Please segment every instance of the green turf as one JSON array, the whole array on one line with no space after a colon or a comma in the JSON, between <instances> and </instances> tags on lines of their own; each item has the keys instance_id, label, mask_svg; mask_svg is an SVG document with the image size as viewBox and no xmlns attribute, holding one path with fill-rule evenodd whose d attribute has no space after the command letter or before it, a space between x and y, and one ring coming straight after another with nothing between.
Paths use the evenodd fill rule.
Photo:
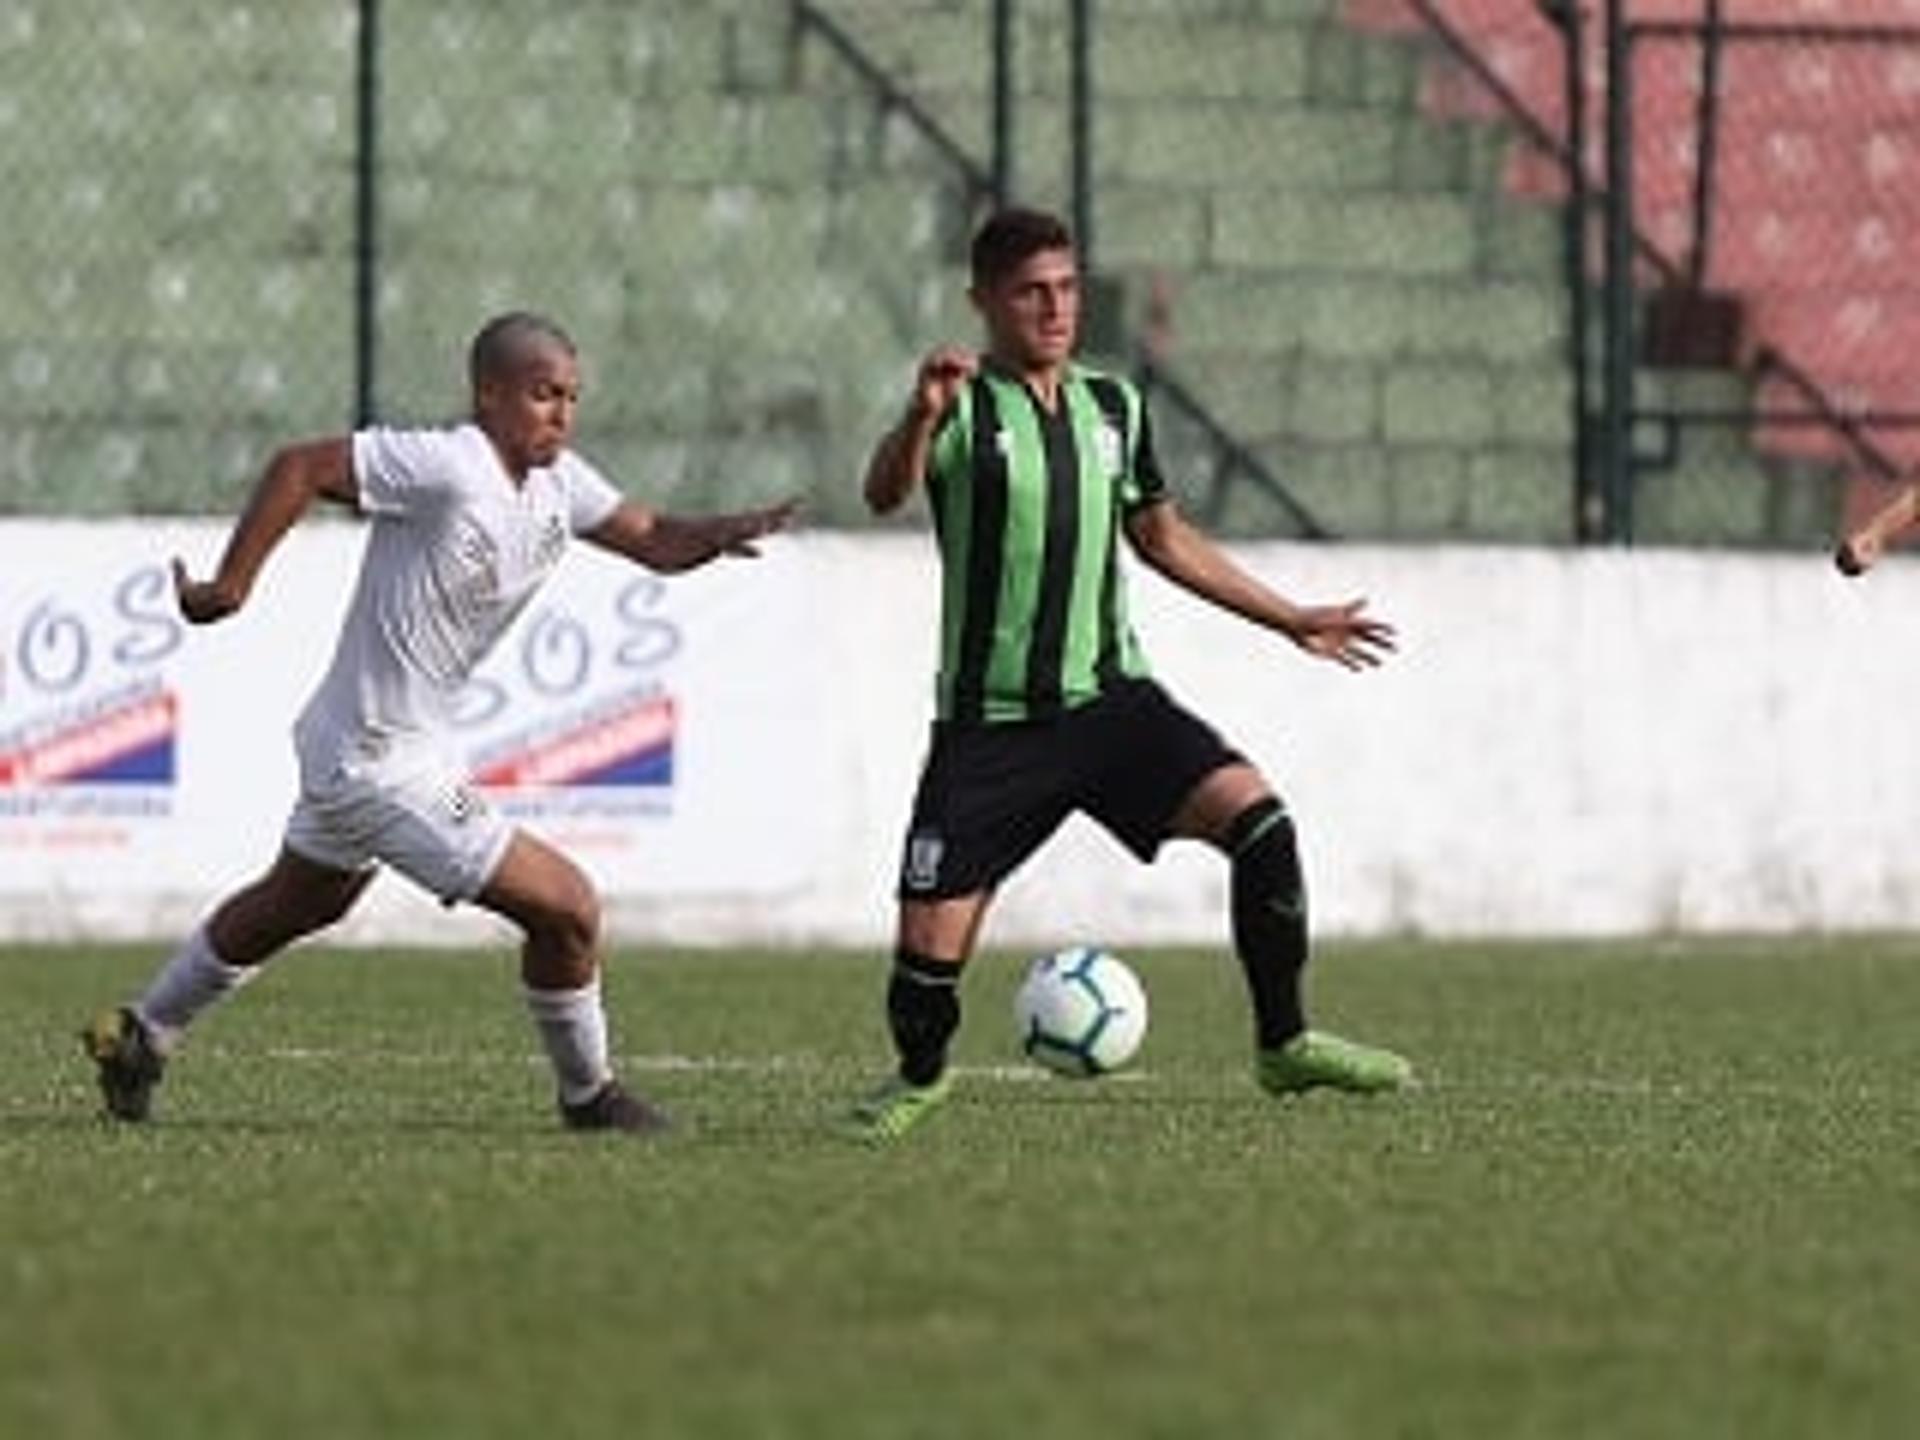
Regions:
<instances>
[{"instance_id":1,"label":"green turf","mask_svg":"<svg viewBox=\"0 0 1920 1440\"><path fill-rule=\"evenodd\" d=\"M972 977L957 1099L895 1151L872 1153L839 1139L831 1123L880 1058L876 961L847 955L634 954L616 959L611 994L628 1076L684 1122L657 1146L561 1133L503 956L315 952L292 959L196 1035L144 1132L103 1127L70 1035L92 1006L129 990L152 957L122 950L0 950L0 1436L1244 1437L1889 1436L1911 1434L1920 1393L1920 940L1764 944L1334 948L1317 967L1320 1019L1409 1050L1428 1083L1404 1098L1268 1101L1251 1084L1237 974L1217 956L1139 955L1156 1014L1136 1076L1090 1083L1021 1079L1009 1053L1011 957L987 957Z\"/></svg>"}]
</instances>

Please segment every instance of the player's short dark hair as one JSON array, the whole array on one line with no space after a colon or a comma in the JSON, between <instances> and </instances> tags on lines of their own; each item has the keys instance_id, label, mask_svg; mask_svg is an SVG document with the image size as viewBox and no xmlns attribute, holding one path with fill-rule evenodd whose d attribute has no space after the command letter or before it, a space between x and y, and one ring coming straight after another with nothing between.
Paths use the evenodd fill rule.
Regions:
<instances>
[{"instance_id":1,"label":"player's short dark hair","mask_svg":"<svg viewBox=\"0 0 1920 1440\"><path fill-rule=\"evenodd\" d=\"M469 349L469 379L476 388L483 381L517 374L535 349L556 346L571 356L577 356L577 349L572 339L558 323L543 315L527 311L513 311L498 315L487 321L475 335Z\"/></svg>"},{"instance_id":2,"label":"player's short dark hair","mask_svg":"<svg viewBox=\"0 0 1920 1440\"><path fill-rule=\"evenodd\" d=\"M1073 241L1068 225L1057 215L1036 209L1013 207L996 212L985 221L973 239L970 256L972 279L975 286L990 287L1035 254L1049 250L1072 249Z\"/></svg>"}]
</instances>

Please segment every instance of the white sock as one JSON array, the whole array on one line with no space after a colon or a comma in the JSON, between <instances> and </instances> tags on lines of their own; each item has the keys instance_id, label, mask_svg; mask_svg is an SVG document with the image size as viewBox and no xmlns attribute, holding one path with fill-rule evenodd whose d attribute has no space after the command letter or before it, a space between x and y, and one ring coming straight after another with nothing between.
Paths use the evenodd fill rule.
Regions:
<instances>
[{"instance_id":1,"label":"white sock","mask_svg":"<svg viewBox=\"0 0 1920 1440\"><path fill-rule=\"evenodd\" d=\"M607 1023L602 1001L599 975L577 990L525 990L526 1003L554 1068L562 1101L571 1105L587 1101L612 1078Z\"/></svg>"},{"instance_id":2,"label":"white sock","mask_svg":"<svg viewBox=\"0 0 1920 1440\"><path fill-rule=\"evenodd\" d=\"M169 1053L178 1045L186 1028L205 1010L219 1002L253 978L260 966L231 966L217 956L203 924L195 928L154 977L143 995L131 1007L161 1054Z\"/></svg>"}]
</instances>

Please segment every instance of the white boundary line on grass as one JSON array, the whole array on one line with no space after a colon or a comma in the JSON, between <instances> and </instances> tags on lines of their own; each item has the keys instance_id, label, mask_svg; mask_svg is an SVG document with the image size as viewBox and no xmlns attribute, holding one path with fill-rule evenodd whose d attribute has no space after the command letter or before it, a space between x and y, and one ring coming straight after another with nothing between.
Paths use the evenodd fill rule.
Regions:
<instances>
[{"instance_id":1,"label":"white boundary line on grass","mask_svg":"<svg viewBox=\"0 0 1920 1440\"><path fill-rule=\"evenodd\" d=\"M718 1074L774 1077L799 1073L824 1074L853 1068L850 1062L827 1061L811 1056L773 1054L753 1057L666 1053L615 1056L616 1067L624 1072ZM409 1066L432 1066L474 1062L546 1066L546 1058L532 1052L494 1053L468 1051L457 1054L387 1050L357 1050L334 1047L278 1046L263 1052L268 1059L301 1063L369 1063ZM1065 1078L1032 1064L1010 1063L979 1065L958 1064L949 1068L958 1077L1000 1083L1027 1083ZM1100 1078L1135 1083L1153 1078L1151 1070L1132 1069ZM239 1059L243 1051L209 1048L212 1056Z\"/></svg>"},{"instance_id":2,"label":"white boundary line on grass","mask_svg":"<svg viewBox=\"0 0 1920 1440\"><path fill-rule=\"evenodd\" d=\"M1535 1073L1508 1077L1417 1075L1409 1092L1449 1092L1456 1095L1486 1094L1591 1095L1622 1099L1668 1100L1728 1096L1756 1097L1805 1095L1805 1083L1752 1081L1701 1084L1644 1077ZM831 1060L817 1055L777 1054L754 1056L696 1055L662 1052L616 1056L616 1067L627 1073L731 1075L772 1078L802 1074L823 1076L862 1069L855 1061ZM546 1057L531 1051L447 1053L280 1045L258 1053L211 1045L201 1052L211 1057L238 1060L250 1056L297 1063L341 1064L361 1062L424 1067L476 1063L546 1067ZM1080 1083L1032 1064L1016 1063L960 1064L950 1067L956 1078L1015 1085L1057 1081L1071 1085ZM1854 1084L1828 1087L1832 1097L1855 1099L1907 1094L1907 1086L1891 1083L1882 1086ZM1140 1084L1161 1080L1161 1073L1142 1066L1099 1078L1109 1083ZM875 1056L871 1063L884 1066L884 1057Z\"/></svg>"}]
</instances>

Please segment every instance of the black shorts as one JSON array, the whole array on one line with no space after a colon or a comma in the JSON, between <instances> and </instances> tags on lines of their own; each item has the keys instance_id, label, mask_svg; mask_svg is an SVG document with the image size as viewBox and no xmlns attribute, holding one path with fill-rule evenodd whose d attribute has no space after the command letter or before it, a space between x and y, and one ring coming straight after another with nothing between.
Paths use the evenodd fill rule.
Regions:
<instances>
[{"instance_id":1,"label":"black shorts","mask_svg":"<svg viewBox=\"0 0 1920 1440\"><path fill-rule=\"evenodd\" d=\"M1024 862L1076 809L1097 821L1142 861L1151 861L1179 808L1201 779L1242 759L1211 727L1176 704L1160 686L1149 680L1132 680L1081 707L1044 721L969 725L936 722L916 795L896 892L902 900L951 898L991 888Z\"/></svg>"}]
</instances>

